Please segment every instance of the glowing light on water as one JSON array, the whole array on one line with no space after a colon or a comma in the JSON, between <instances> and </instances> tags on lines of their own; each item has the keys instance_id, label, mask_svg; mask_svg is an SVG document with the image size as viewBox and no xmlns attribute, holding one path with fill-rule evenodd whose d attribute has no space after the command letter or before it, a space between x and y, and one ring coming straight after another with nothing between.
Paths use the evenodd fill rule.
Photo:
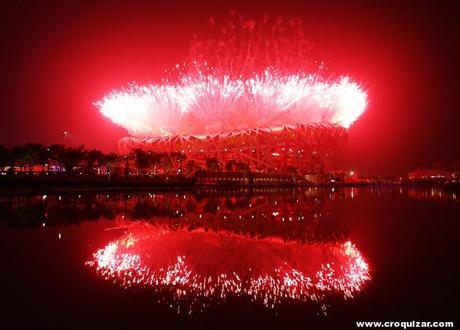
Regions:
<instances>
[{"instance_id":1,"label":"glowing light on water","mask_svg":"<svg viewBox=\"0 0 460 330\"><path fill-rule=\"evenodd\" d=\"M354 297L370 278L368 265L357 249L350 241L309 245L292 244L269 238L259 240L234 234L180 230L174 231L160 227L154 227L146 225L135 225L129 228L126 235L94 253L87 265L94 267L101 277L119 284L124 288L141 287L164 297L168 304L190 311L196 307L201 308L224 300L229 297L243 296L272 308L286 301L313 302L322 304L329 295L339 295L346 299Z\"/></svg>"}]
</instances>

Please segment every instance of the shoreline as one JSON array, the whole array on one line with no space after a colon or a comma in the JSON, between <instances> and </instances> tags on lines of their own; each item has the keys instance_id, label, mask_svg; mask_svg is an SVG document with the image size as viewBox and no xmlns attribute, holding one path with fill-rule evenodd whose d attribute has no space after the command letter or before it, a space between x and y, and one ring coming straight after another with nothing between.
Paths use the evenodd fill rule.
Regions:
<instances>
[{"instance_id":1,"label":"shoreline","mask_svg":"<svg viewBox=\"0 0 460 330\"><path fill-rule=\"evenodd\" d=\"M454 191L460 191L460 183L413 182L372 183L362 182L347 182L325 183L316 184L303 182L293 183L233 184L220 184L198 183L192 178L173 178L158 180L142 180L138 178L126 180L111 180L96 178L41 178L43 177L27 178L22 177L20 178L0 178L0 195L19 195L26 194L57 193L88 192L111 191L119 192L130 191L143 191L147 190L162 191L181 191L205 189L222 190L240 190L244 189L251 190L278 189L319 188L349 188L353 187L362 188L395 188L399 187L408 188L436 187Z\"/></svg>"}]
</instances>

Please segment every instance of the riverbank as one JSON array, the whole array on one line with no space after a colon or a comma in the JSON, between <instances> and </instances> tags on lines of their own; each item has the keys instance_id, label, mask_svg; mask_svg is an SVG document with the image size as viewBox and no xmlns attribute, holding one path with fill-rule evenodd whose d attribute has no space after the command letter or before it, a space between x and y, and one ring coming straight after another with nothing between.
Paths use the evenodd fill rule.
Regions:
<instances>
[{"instance_id":1,"label":"riverbank","mask_svg":"<svg viewBox=\"0 0 460 330\"><path fill-rule=\"evenodd\" d=\"M460 191L460 183L409 182L394 182L388 183L370 182L343 182L325 183L317 184L303 181L273 182L236 182L212 183L200 181L193 177L149 177L113 178L109 179L105 177L79 177L57 176L50 177L38 176L13 176L0 178L0 194L29 194L52 193L74 192L97 191L119 191L142 190L189 190L205 188L209 188L221 190L244 189L258 189L309 187L330 187L334 188L349 187L431 187L441 187L455 192Z\"/></svg>"}]
</instances>

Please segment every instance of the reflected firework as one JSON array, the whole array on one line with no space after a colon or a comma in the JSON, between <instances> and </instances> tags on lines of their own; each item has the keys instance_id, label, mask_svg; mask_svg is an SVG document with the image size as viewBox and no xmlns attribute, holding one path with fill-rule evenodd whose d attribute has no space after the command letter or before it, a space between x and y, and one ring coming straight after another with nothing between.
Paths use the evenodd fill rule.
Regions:
<instances>
[{"instance_id":1,"label":"reflected firework","mask_svg":"<svg viewBox=\"0 0 460 330\"><path fill-rule=\"evenodd\" d=\"M324 307L327 296L341 296L346 299L354 296L370 278L368 265L356 247L349 241L311 245L294 242L284 242L277 238L257 239L227 231L210 232L199 228L194 230L173 230L166 226L154 226L143 222L127 226L123 236L95 252L86 265L94 267L99 275L107 280L111 280L125 288L136 287L152 290L155 295L171 306L176 306L178 311L200 310L214 303L218 303L230 297L243 297L271 308L286 302L315 302Z\"/></svg>"},{"instance_id":2,"label":"reflected firework","mask_svg":"<svg viewBox=\"0 0 460 330\"><path fill-rule=\"evenodd\" d=\"M350 299L360 292L371 278L368 263L358 249L350 240L349 227L340 215L338 205L347 199L359 198L360 194L352 189L266 189L221 191L216 188L190 192L173 192L99 193L27 196L0 198L0 218L7 216L15 226L39 226L44 231L85 220L107 220L107 227L121 233L119 237L101 246L91 255L85 255L87 265L101 277L125 288L146 291L153 299L185 313L201 310L225 301L231 303L236 300L272 308L295 304L312 307L323 312L338 299ZM63 233L60 229L53 234L54 239ZM30 222L20 221L27 216Z\"/></svg>"}]
</instances>

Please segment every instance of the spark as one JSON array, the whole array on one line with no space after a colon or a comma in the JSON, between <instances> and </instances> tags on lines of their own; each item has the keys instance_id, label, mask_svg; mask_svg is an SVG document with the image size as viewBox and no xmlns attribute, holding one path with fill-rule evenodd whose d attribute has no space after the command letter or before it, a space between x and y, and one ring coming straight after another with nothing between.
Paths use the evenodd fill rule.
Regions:
<instances>
[{"instance_id":1,"label":"spark","mask_svg":"<svg viewBox=\"0 0 460 330\"><path fill-rule=\"evenodd\" d=\"M247 129L273 127L294 124L331 123L347 128L364 112L367 105L367 95L359 85L348 77L343 77L335 81L324 81L313 75L284 75L268 70L264 74L245 79L232 79L227 76L220 77L212 75L206 76L202 74L195 77L184 77L175 85L152 84L144 86L132 85L128 88L111 92L100 101L95 103L101 113L136 136L156 136L193 135L240 131Z\"/></svg>"},{"instance_id":2,"label":"spark","mask_svg":"<svg viewBox=\"0 0 460 330\"><path fill-rule=\"evenodd\" d=\"M310 59L311 44L304 36L301 19L273 20L264 17L260 20L246 19L234 11L229 22L218 29L214 20L210 27L210 35L201 38L196 36L192 39L189 54L183 64L179 64L159 83L152 83L141 86L133 83L124 88L113 91L95 103L102 114L127 130L133 135L142 137L215 134L227 132L239 132L250 129L279 127L284 125L325 123L338 125L347 128L365 111L367 104L367 94L360 85L347 76L327 80L322 78L323 64Z\"/></svg>"}]
</instances>

